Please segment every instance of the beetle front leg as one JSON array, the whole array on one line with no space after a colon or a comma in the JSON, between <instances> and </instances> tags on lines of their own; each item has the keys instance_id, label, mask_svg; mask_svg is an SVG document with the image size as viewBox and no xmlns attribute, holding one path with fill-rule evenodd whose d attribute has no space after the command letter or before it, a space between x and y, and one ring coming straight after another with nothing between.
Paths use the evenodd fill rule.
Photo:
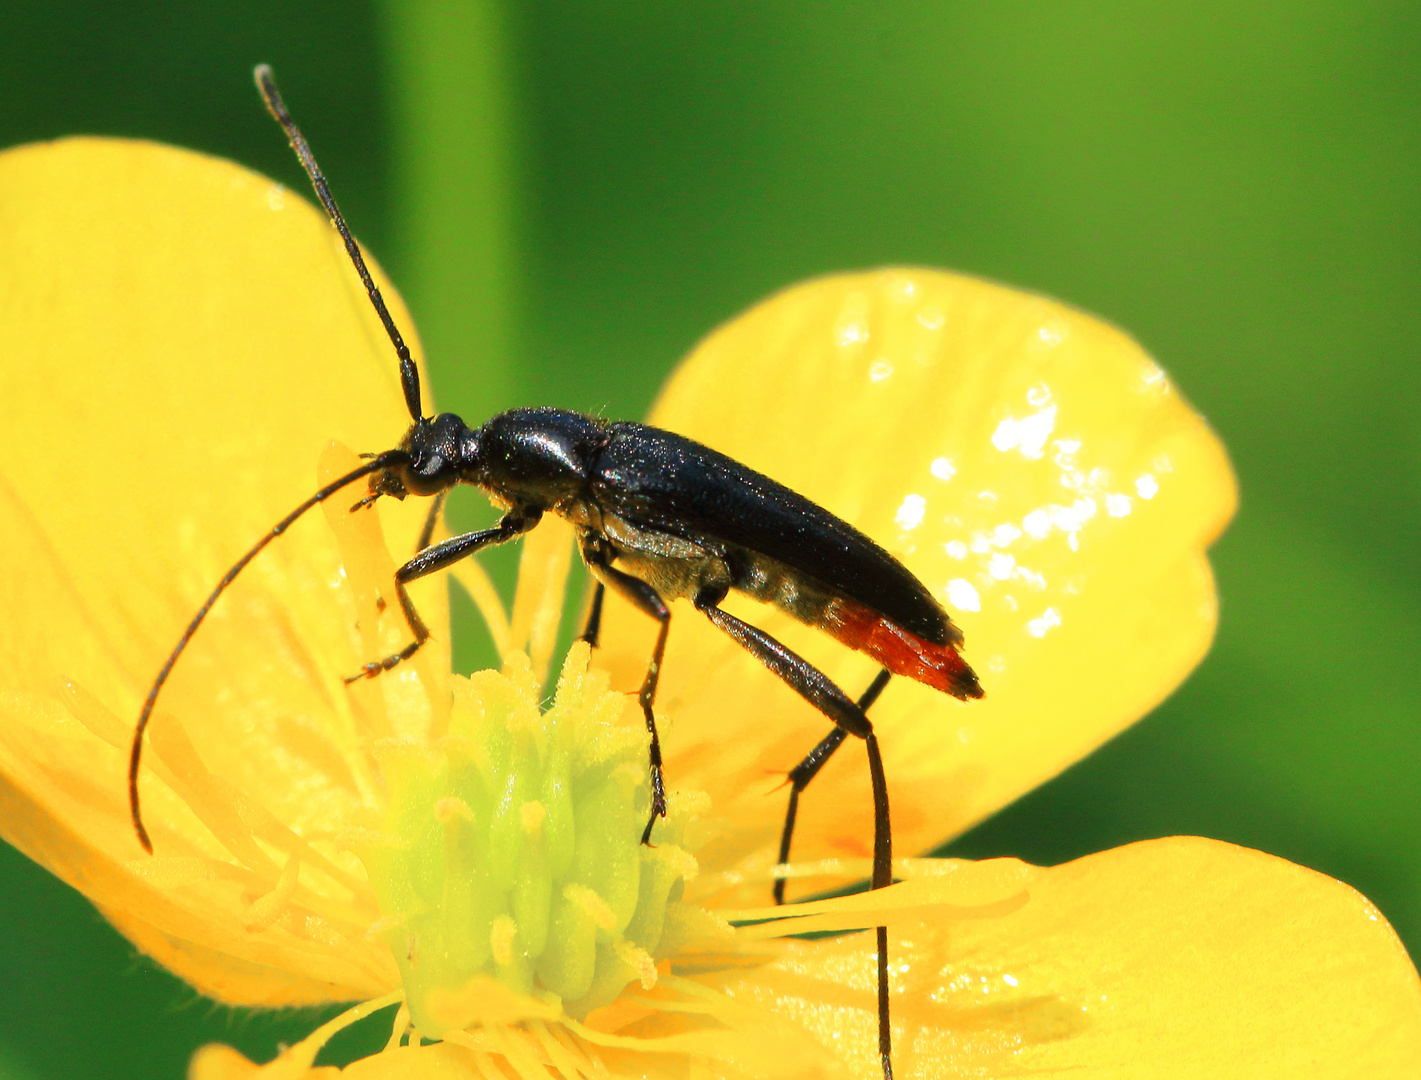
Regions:
<instances>
[{"instance_id":1,"label":"beetle front leg","mask_svg":"<svg viewBox=\"0 0 1421 1080\"><path fill-rule=\"evenodd\" d=\"M435 494L415 546L416 555L425 550L431 545L433 534L448 493L446 489ZM423 625L407 596L400 599L402 608L417 641L421 643L419 630ZM383 597L376 595L376 610L382 614L386 607L386 603ZM347 683L366 676L362 675L347 679ZM362 504L358 503L353 509L360 509Z\"/></svg>"},{"instance_id":2,"label":"beetle front leg","mask_svg":"<svg viewBox=\"0 0 1421 1080\"><path fill-rule=\"evenodd\" d=\"M825 738L797 765L787 773L791 788L778 856L778 865L782 868L788 863L792 838L796 822L800 794L817 775L849 734L844 728L835 726ZM865 712L877 699L890 680L892 674L883 668L856 702L858 709ZM777 877L773 890L775 904L783 904L787 880L783 877Z\"/></svg>"},{"instance_id":3,"label":"beetle front leg","mask_svg":"<svg viewBox=\"0 0 1421 1080\"><path fill-rule=\"evenodd\" d=\"M868 756L874 807L874 847L871 889L879 889L892 884L891 832L887 788L881 753L874 731L863 710L821 671L768 634L717 607L725 591L706 590L695 598L695 605L716 625L839 727L864 740ZM887 927L876 927L878 994L879 1050L885 1080L891 1080L891 1035L888 988Z\"/></svg>"},{"instance_id":4,"label":"beetle front leg","mask_svg":"<svg viewBox=\"0 0 1421 1080\"><path fill-rule=\"evenodd\" d=\"M447 489L435 494L415 546L416 555L429 547L448 493ZM402 609L418 641L420 631L415 627L423 625L406 597L401 600ZM383 597L376 595L376 610L382 614L386 607L386 603ZM362 674L346 681L350 682L366 676ZM356 508L360 508L362 504L357 504Z\"/></svg>"},{"instance_id":5,"label":"beetle front leg","mask_svg":"<svg viewBox=\"0 0 1421 1080\"><path fill-rule=\"evenodd\" d=\"M444 568L474 553L484 547L506 542L533 528L541 518L540 512L508 512L494 527L452 537L432 546L427 546L395 572L395 587L401 608L414 640L398 652L379 660L366 663L358 674L345 678L348 685L363 678L372 678L411 658L428 639L430 633L414 606L406 588L408 583ZM431 535L433 516L426 523Z\"/></svg>"}]
</instances>

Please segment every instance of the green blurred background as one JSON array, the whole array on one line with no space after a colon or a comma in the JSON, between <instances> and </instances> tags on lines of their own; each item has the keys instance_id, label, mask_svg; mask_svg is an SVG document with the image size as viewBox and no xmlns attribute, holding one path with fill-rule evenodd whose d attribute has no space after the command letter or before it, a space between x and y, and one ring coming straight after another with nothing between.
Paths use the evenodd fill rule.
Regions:
<instances>
[{"instance_id":1,"label":"green blurred background","mask_svg":"<svg viewBox=\"0 0 1421 1080\"><path fill-rule=\"evenodd\" d=\"M891 262L950 266L1055 295L1125 326L1153 351L1228 442L1241 479L1243 511L1215 552L1224 612L1216 649L1186 686L1141 725L953 845L952 853L1057 862L1140 838L1194 832L1260 848L1340 877L1372 897L1415 951L1421 943L1421 508L1421 374L1416 347L1421 251L1421 6L1390 0L1297 3L1207 0L1193 4L660 0L474 2L7 0L0 21L0 145L83 132L154 138L230 157L305 190L288 150L251 89L252 64L271 61L355 228L400 283L421 325L440 405L477 419L499 405L548 403L640 416L667 368L705 331L771 291L811 274ZM180 1076L194 1046L219 1038L262 1060L309 1031L315 1014L253 1016L214 1007L141 959L82 900L8 848L0 848L0 1077ZM378 1025L341 1038L321 1060L337 1061L384 1041ZM474 634L459 646L466 661L481 649Z\"/></svg>"}]
</instances>

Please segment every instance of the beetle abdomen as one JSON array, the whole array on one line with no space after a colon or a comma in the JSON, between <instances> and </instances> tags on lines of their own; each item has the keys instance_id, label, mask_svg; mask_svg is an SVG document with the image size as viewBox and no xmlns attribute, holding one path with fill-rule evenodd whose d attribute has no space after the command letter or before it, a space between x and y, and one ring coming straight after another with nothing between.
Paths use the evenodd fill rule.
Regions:
<instances>
[{"instance_id":1,"label":"beetle abdomen","mask_svg":"<svg viewBox=\"0 0 1421 1080\"><path fill-rule=\"evenodd\" d=\"M976 675L957 651L952 640L940 645L926 640L866 606L824 587L818 582L765 555L743 549L730 548L728 562L732 570L732 588L781 609L802 622L817 627L854 650L869 655L893 674L904 676L961 699L983 697Z\"/></svg>"}]
</instances>

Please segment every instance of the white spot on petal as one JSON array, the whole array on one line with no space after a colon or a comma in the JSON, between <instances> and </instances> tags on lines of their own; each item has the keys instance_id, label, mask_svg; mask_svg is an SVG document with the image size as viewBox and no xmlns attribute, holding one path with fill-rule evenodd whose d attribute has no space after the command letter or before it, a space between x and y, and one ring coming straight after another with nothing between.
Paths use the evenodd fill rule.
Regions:
<instances>
[{"instance_id":1,"label":"white spot on petal","mask_svg":"<svg viewBox=\"0 0 1421 1080\"><path fill-rule=\"evenodd\" d=\"M1030 512L1022 519L1022 526L1026 533L1036 539L1043 539L1049 534L1051 527L1050 513L1045 509L1038 509Z\"/></svg>"},{"instance_id":2,"label":"white spot on petal","mask_svg":"<svg viewBox=\"0 0 1421 1080\"><path fill-rule=\"evenodd\" d=\"M956 609L965 611L978 612L981 608L980 597L975 587L965 579L959 578L947 582L947 594L949 602Z\"/></svg>"},{"instance_id":3,"label":"white spot on petal","mask_svg":"<svg viewBox=\"0 0 1421 1080\"><path fill-rule=\"evenodd\" d=\"M947 543L945 546L946 553L951 557L958 560L965 559L968 553L967 547L961 540L954 540Z\"/></svg>"},{"instance_id":4,"label":"white spot on petal","mask_svg":"<svg viewBox=\"0 0 1421 1080\"><path fill-rule=\"evenodd\" d=\"M1032 636L1039 638L1043 637L1051 628L1061 625L1061 618L1058 612L1053 608L1048 608L1041 616L1028 622L1028 629Z\"/></svg>"},{"instance_id":5,"label":"white spot on petal","mask_svg":"<svg viewBox=\"0 0 1421 1080\"><path fill-rule=\"evenodd\" d=\"M1136 490L1140 498L1147 500L1151 500L1158 491L1158 483L1152 475L1148 474L1143 474L1136 480L1135 484Z\"/></svg>"},{"instance_id":6,"label":"white spot on petal","mask_svg":"<svg viewBox=\"0 0 1421 1080\"><path fill-rule=\"evenodd\" d=\"M1098 506L1093 498L1079 498L1069 507L1054 505L1048 508L1051 523L1057 528L1065 532L1073 534L1079 530L1085 522L1095 516Z\"/></svg>"},{"instance_id":7,"label":"white spot on petal","mask_svg":"<svg viewBox=\"0 0 1421 1080\"><path fill-rule=\"evenodd\" d=\"M1127 495L1115 493L1105 495L1106 510L1109 516L1117 518L1127 516L1131 511L1131 498Z\"/></svg>"},{"instance_id":8,"label":"white spot on petal","mask_svg":"<svg viewBox=\"0 0 1421 1080\"><path fill-rule=\"evenodd\" d=\"M896 524L905 531L913 529L920 525L925 515L926 501L923 496L916 494L908 494L894 516Z\"/></svg>"},{"instance_id":9,"label":"white spot on petal","mask_svg":"<svg viewBox=\"0 0 1421 1080\"><path fill-rule=\"evenodd\" d=\"M866 342L869 337L868 327L855 321L841 325L838 329L837 335L839 346L845 346Z\"/></svg>"},{"instance_id":10,"label":"white spot on petal","mask_svg":"<svg viewBox=\"0 0 1421 1080\"><path fill-rule=\"evenodd\" d=\"M1010 577L1015 565L1015 559L1011 554L999 553L991 556L988 562L988 571L992 578L1001 581L1006 580Z\"/></svg>"},{"instance_id":11,"label":"white spot on petal","mask_svg":"<svg viewBox=\"0 0 1421 1080\"><path fill-rule=\"evenodd\" d=\"M1022 581L1039 589L1044 589L1046 585L1046 578L1040 573L1018 565L1014 570L1012 576L1014 580Z\"/></svg>"},{"instance_id":12,"label":"white spot on petal","mask_svg":"<svg viewBox=\"0 0 1421 1080\"><path fill-rule=\"evenodd\" d=\"M1028 459L1036 459L1042 456L1047 441L1054 427L1057 409L1054 404L1019 420L1010 418L1001 421L991 439L993 446L1003 453L1016 448Z\"/></svg>"},{"instance_id":13,"label":"white spot on petal","mask_svg":"<svg viewBox=\"0 0 1421 1080\"><path fill-rule=\"evenodd\" d=\"M879 359L872 364L869 370L869 376L870 380L876 383L881 382L890 377L894 371L893 365L885 359Z\"/></svg>"},{"instance_id":14,"label":"white spot on petal","mask_svg":"<svg viewBox=\"0 0 1421 1080\"><path fill-rule=\"evenodd\" d=\"M273 184L267 189L266 199L269 209L273 211L282 211L285 207L285 200L286 190L284 186L279 184Z\"/></svg>"},{"instance_id":15,"label":"white spot on petal","mask_svg":"<svg viewBox=\"0 0 1421 1080\"><path fill-rule=\"evenodd\" d=\"M1020 537L1023 532L1011 523L1003 523L993 530L991 541L992 545L998 547L1005 547Z\"/></svg>"},{"instance_id":16,"label":"white spot on petal","mask_svg":"<svg viewBox=\"0 0 1421 1080\"><path fill-rule=\"evenodd\" d=\"M1158 388L1167 389L1165 372L1154 363L1146 363L1142 369L1140 375L1141 388L1147 390Z\"/></svg>"},{"instance_id":17,"label":"white spot on petal","mask_svg":"<svg viewBox=\"0 0 1421 1080\"><path fill-rule=\"evenodd\" d=\"M956 472L956 468L951 460L945 457L938 457L930 463L930 472L935 478L946 481L952 479Z\"/></svg>"}]
</instances>

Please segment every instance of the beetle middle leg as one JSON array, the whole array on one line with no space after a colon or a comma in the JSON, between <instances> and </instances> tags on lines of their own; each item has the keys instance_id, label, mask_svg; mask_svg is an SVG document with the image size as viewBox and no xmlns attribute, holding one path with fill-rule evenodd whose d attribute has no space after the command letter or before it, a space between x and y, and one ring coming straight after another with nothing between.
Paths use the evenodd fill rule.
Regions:
<instances>
[{"instance_id":1,"label":"beetle middle leg","mask_svg":"<svg viewBox=\"0 0 1421 1080\"><path fill-rule=\"evenodd\" d=\"M662 762L662 754L653 709L669 629L670 609L658 592L649 584L612 566L606 552L590 537L584 537L582 544L583 559L598 577L598 591L595 595L587 633L592 633L594 639L599 628L602 590L604 583L614 588L640 610L658 620L660 628L644 680L638 696L650 737L649 766L652 794L651 811L641 842L647 844L657 817L665 818L667 810Z\"/></svg>"},{"instance_id":2,"label":"beetle middle leg","mask_svg":"<svg viewBox=\"0 0 1421 1080\"><path fill-rule=\"evenodd\" d=\"M605 586L601 580L596 580L585 626L580 638L592 648L597 648L600 634L600 625L605 593Z\"/></svg>"},{"instance_id":3,"label":"beetle middle leg","mask_svg":"<svg viewBox=\"0 0 1421 1080\"><path fill-rule=\"evenodd\" d=\"M792 838L796 822L800 794L815 777L847 737L849 731L836 725L807 756L788 773L791 788L777 862L781 868L788 863ZM877 699L890 680L892 673L882 668L855 704L864 713ZM775 880L773 892L775 904L783 904L787 880L783 876Z\"/></svg>"}]
</instances>

